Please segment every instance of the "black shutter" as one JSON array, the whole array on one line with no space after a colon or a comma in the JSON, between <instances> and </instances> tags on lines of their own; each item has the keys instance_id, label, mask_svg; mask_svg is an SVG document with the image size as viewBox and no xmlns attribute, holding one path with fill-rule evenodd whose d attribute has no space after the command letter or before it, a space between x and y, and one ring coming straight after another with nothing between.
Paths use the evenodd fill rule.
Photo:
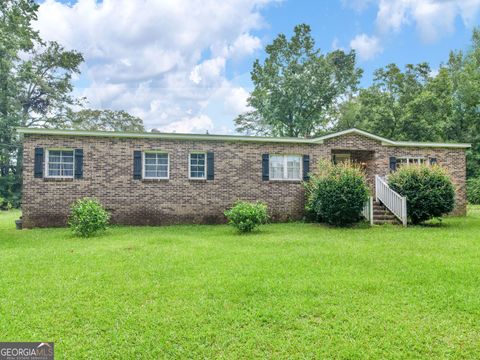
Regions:
<instances>
[{"instance_id":1,"label":"black shutter","mask_svg":"<svg viewBox=\"0 0 480 360\"><path fill-rule=\"evenodd\" d=\"M83 149L75 149L74 152L75 160L74 165L75 163L75 170L74 177L77 179L81 179L83 176Z\"/></svg>"},{"instance_id":2,"label":"black shutter","mask_svg":"<svg viewBox=\"0 0 480 360\"><path fill-rule=\"evenodd\" d=\"M41 178L43 177L43 173L44 153L43 148L35 148L34 159L34 177L37 178Z\"/></svg>"},{"instance_id":3,"label":"black shutter","mask_svg":"<svg viewBox=\"0 0 480 360\"><path fill-rule=\"evenodd\" d=\"M269 154L263 154L262 157L262 180L264 181L268 181L269 179Z\"/></svg>"},{"instance_id":4,"label":"black shutter","mask_svg":"<svg viewBox=\"0 0 480 360\"><path fill-rule=\"evenodd\" d=\"M142 175L142 152L140 151L134 151L133 171L133 178L136 179L141 179Z\"/></svg>"},{"instance_id":5,"label":"black shutter","mask_svg":"<svg viewBox=\"0 0 480 360\"><path fill-rule=\"evenodd\" d=\"M307 181L308 179L309 181L310 163L310 159L309 155L303 155L303 180Z\"/></svg>"},{"instance_id":6,"label":"black shutter","mask_svg":"<svg viewBox=\"0 0 480 360\"><path fill-rule=\"evenodd\" d=\"M207 155L207 180L214 180L214 153L210 152L208 152Z\"/></svg>"},{"instance_id":7,"label":"black shutter","mask_svg":"<svg viewBox=\"0 0 480 360\"><path fill-rule=\"evenodd\" d=\"M394 172L396 169L396 157L391 157L390 156L389 161L390 172Z\"/></svg>"},{"instance_id":8,"label":"black shutter","mask_svg":"<svg viewBox=\"0 0 480 360\"><path fill-rule=\"evenodd\" d=\"M437 159L435 158L430 158L429 161L430 161L430 165L438 164L437 163Z\"/></svg>"}]
</instances>

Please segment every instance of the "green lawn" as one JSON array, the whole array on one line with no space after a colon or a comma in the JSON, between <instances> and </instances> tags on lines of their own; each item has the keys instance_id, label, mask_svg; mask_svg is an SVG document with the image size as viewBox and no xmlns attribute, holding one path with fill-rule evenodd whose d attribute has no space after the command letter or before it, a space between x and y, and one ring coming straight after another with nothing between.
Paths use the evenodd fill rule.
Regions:
<instances>
[{"instance_id":1,"label":"green lawn","mask_svg":"<svg viewBox=\"0 0 480 360\"><path fill-rule=\"evenodd\" d=\"M317 225L297 223L268 225L253 235L240 236L227 226L119 227L109 229L104 235L86 240L72 237L67 229L43 229L16 231L13 224L19 212L0 212L0 341L54 341L57 358L310 358L474 358L480 356L480 207L470 209L469 217L445 219L442 226L401 228L390 226L369 228L335 229Z\"/></svg>"}]
</instances>

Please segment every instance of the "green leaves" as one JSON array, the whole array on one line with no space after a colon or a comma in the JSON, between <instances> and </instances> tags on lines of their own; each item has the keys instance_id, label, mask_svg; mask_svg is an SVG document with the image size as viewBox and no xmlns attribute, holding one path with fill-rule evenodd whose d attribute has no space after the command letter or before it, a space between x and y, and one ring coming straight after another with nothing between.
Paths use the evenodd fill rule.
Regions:
<instances>
[{"instance_id":1,"label":"green leaves","mask_svg":"<svg viewBox=\"0 0 480 360\"><path fill-rule=\"evenodd\" d=\"M23 108L18 100L18 93L23 86L18 75L18 65L20 61L20 53L28 53L40 39L37 32L32 29L31 23L36 20L36 13L38 6L33 0L9 0L0 2L0 194L4 199L0 205L4 207L8 205L19 206L21 179L20 174L21 158L14 160L18 153L19 143L15 133L15 127L19 125Z\"/></svg>"},{"instance_id":2,"label":"green leaves","mask_svg":"<svg viewBox=\"0 0 480 360\"><path fill-rule=\"evenodd\" d=\"M337 101L346 94L355 90L358 84L362 71L355 67L355 52L345 53L339 50L323 55L317 50L308 25L302 24L295 27L294 34L289 41L282 33L266 48L267 57L262 65L257 59L253 66L251 77L255 87L248 100L249 104L254 110L237 117L235 121L238 131L279 136L302 137L311 136L324 130L330 120L331 111Z\"/></svg>"},{"instance_id":3,"label":"green leaves","mask_svg":"<svg viewBox=\"0 0 480 360\"><path fill-rule=\"evenodd\" d=\"M474 29L472 36L472 47L467 51L451 52L448 60L435 74L427 63L407 64L403 70L395 64L390 64L375 71L373 85L362 90L357 94L339 105L338 111L339 115L334 130L342 130L353 127L361 128L379 135L397 140L444 142L468 142L473 144L471 151L467 151L467 177L480 176L480 29Z\"/></svg>"},{"instance_id":4,"label":"green leaves","mask_svg":"<svg viewBox=\"0 0 480 360\"><path fill-rule=\"evenodd\" d=\"M73 107L84 106L84 99L73 96L73 76L80 73L80 66L84 60L83 55L75 50L68 50L56 42L44 42L30 24L37 19L38 4L31 0L0 0L0 186L7 184L9 186L0 188L0 196L5 198L4 202L18 206L21 195L22 148L15 127L32 127L69 128L93 130L144 131L142 120L123 111L89 110L74 111ZM14 178L14 183L10 182L9 178Z\"/></svg>"},{"instance_id":5,"label":"green leaves","mask_svg":"<svg viewBox=\"0 0 480 360\"><path fill-rule=\"evenodd\" d=\"M317 170L305 185L307 194L306 208L307 216L315 220L337 226L345 226L359 221L362 217L361 213L365 203L368 200L369 192L363 171L358 167L352 164L344 163L336 165L325 161L320 162Z\"/></svg>"},{"instance_id":6,"label":"green leaves","mask_svg":"<svg viewBox=\"0 0 480 360\"><path fill-rule=\"evenodd\" d=\"M139 118L131 115L124 111L102 110L85 109L75 112L70 110L67 115L67 122L66 127L71 129L86 130L91 131L95 130L114 131L125 131L140 132L145 131L142 120Z\"/></svg>"},{"instance_id":7,"label":"green leaves","mask_svg":"<svg viewBox=\"0 0 480 360\"><path fill-rule=\"evenodd\" d=\"M51 127L61 127L65 120L65 115L70 106L81 105L81 101L71 95L73 88L71 81L72 75L80 73L79 67L84 60L82 55L75 50L69 51L56 42L50 42L31 51L29 59L20 63L18 67L18 75L21 85L17 97L22 109L20 125L26 127L41 125Z\"/></svg>"},{"instance_id":8,"label":"green leaves","mask_svg":"<svg viewBox=\"0 0 480 360\"><path fill-rule=\"evenodd\" d=\"M237 201L231 209L225 211L225 215L229 221L230 224L237 228L239 232L244 233L250 232L260 225L267 223L268 221L267 205L259 202L253 203L246 202L242 201Z\"/></svg>"},{"instance_id":9,"label":"green leaves","mask_svg":"<svg viewBox=\"0 0 480 360\"><path fill-rule=\"evenodd\" d=\"M455 202L455 189L445 169L436 165L432 166L424 165L411 165L402 167L388 176L388 183L390 187L401 195L407 197L407 213L410 220L413 224L419 224L433 218L438 218L454 210Z\"/></svg>"},{"instance_id":10,"label":"green leaves","mask_svg":"<svg viewBox=\"0 0 480 360\"><path fill-rule=\"evenodd\" d=\"M110 216L107 211L105 211L99 201L94 198L83 198L76 201L72 206L71 213L68 224L75 235L82 237L90 237L98 232L106 230Z\"/></svg>"},{"instance_id":11,"label":"green leaves","mask_svg":"<svg viewBox=\"0 0 480 360\"><path fill-rule=\"evenodd\" d=\"M480 177L476 177L478 178L469 179L467 182L467 199L470 204L473 204L480 205Z\"/></svg>"}]
</instances>

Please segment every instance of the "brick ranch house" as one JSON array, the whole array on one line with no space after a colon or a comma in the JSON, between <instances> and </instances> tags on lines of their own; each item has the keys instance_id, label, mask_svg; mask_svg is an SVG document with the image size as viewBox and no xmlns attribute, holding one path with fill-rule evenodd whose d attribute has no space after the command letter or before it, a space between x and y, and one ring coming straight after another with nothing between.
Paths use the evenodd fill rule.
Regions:
<instances>
[{"instance_id":1,"label":"brick ranch house","mask_svg":"<svg viewBox=\"0 0 480 360\"><path fill-rule=\"evenodd\" d=\"M398 167L416 163L438 164L447 168L456 187L456 206L454 213L460 215L466 212L465 180L466 174L466 144L405 142L389 140L357 129L352 129L312 139L154 133L99 132L22 128L17 131L23 135L24 154L23 171L23 226L27 228L65 225L71 203L84 196L95 196L111 212L113 224L154 225L181 223L217 223L225 221L223 212L237 200L262 201L268 204L273 219L277 221L302 218L305 196L302 182L319 159L331 159L336 162L348 159L363 164L373 193L375 189L375 175L385 176Z\"/></svg>"}]
</instances>

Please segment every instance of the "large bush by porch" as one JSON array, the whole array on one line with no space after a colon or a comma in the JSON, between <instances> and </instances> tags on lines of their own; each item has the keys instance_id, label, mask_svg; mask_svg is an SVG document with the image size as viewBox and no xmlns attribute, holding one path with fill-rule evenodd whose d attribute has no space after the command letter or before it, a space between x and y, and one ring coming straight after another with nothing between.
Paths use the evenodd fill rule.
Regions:
<instances>
[{"instance_id":1,"label":"large bush by porch","mask_svg":"<svg viewBox=\"0 0 480 360\"><path fill-rule=\"evenodd\" d=\"M344 226L357 222L362 219L362 210L366 201L368 200L369 192L366 180L363 172L358 166L348 163L333 164L329 162L319 162L317 170L306 184L307 195L306 210L309 218L322 222L337 226Z\"/></svg>"},{"instance_id":2,"label":"large bush by porch","mask_svg":"<svg viewBox=\"0 0 480 360\"><path fill-rule=\"evenodd\" d=\"M455 190L451 180L445 169L439 166L417 165L402 167L388 177L388 183L390 187L401 195L407 197L407 212L409 220L414 224L419 224L433 218L438 218L453 211L455 204Z\"/></svg>"}]
</instances>

